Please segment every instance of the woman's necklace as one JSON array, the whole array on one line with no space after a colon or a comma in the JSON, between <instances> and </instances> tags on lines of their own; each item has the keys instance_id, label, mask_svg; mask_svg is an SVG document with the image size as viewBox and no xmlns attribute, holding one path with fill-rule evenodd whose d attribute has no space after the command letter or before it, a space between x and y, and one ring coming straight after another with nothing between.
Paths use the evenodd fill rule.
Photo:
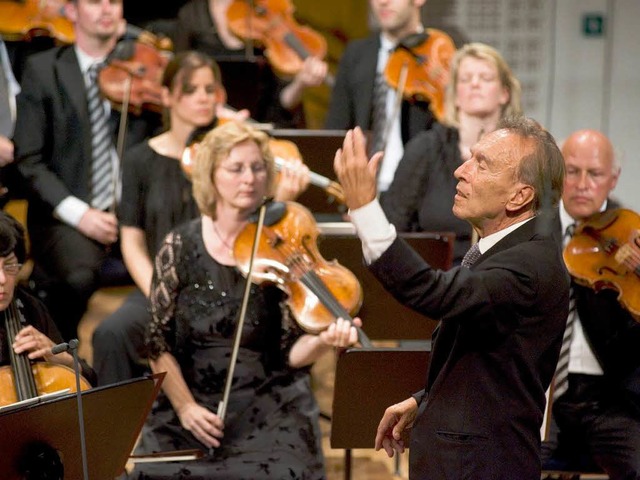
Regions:
<instances>
[{"instance_id":1,"label":"woman's necklace","mask_svg":"<svg viewBox=\"0 0 640 480\"><path fill-rule=\"evenodd\" d=\"M223 245L225 247L228 249L228 253L230 257L234 257L234 251L233 247L229 245L227 241L223 238L219 231L217 227L216 222L212 222L212 224L214 232L219 239Z\"/></svg>"}]
</instances>

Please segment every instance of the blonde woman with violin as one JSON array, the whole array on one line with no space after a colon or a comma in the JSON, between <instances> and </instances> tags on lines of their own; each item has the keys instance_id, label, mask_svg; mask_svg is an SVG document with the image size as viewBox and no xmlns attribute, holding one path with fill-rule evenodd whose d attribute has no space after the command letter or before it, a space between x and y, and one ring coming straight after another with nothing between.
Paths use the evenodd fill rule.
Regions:
<instances>
[{"instance_id":1,"label":"blonde woman with violin","mask_svg":"<svg viewBox=\"0 0 640 480\"><path fill-rule=\"evenodd\" d=\"M400 231L452 231L457 235L454 247L454 262L458 264L470 246L471 230L469 223L453 216L452 210L457 182L453 173L460 165L470 157L470 147L484 135L494 130L499 120L508 115L520 114L520 84L499 52L490 46L479 43L470 43L458 50L451 63L451 81L446 90L444 119L429 130L421 133L408 143L389 189L381 198L382 206L390 221Z\"/></svg>"},{"instance_id":2,"label":"blonde woman with violin","mask_svg":"<svg viewBox=\"0 0 640 480\"><path fill-rule=\"evenodd\" d=\"M181 158L189 138L198 130L208 130L217 123L216 114L220 109L217 99L221 86L219 69L212 59L200 52L181 52L167 64L162 81L162 95L168 130L130 149L123 162L123 185L122 198L118 209L122 253L125 264L137 288L127 299L121 308L100 324L94 332L93 340L94 364L100 384L110 384L144 374L148 367L142 351L144 328L149 321L148 298L152 272L152 259L166 234L174 227L198 216L199 212L191 192L191 182L182 167ZM290 168L282 177L274 196L281 200L294 199L308 184L308 169ZM241 113L238 118L245 118Z\"/></svg>"},{"instance_id":3,"label":"blonde woman with violin","mask_svg":"<svg viewBox=\"0 0 640 480\"><path fill-rule=\"evenodd\" d=\"M185 463L138 464L131 477L137 479L268 479L279 478L318 479L325 478L318 422L318 408L311 389L308 369L317 358L336 347L345 347L357 342L357 328L340 319L318 335L305 334L288 313L285 296L275 285L250 288L249 301L224 420L218 414L232 355L233 336L246 283L234 259L234 242L270 190L274 177L274 165L266 134L243 124L231 122L216 128L205 137L199 148L193 173L194 194L202 216L178 228L166 237L155 259L150 301L153 318L148 329L147 345L153 372L167 372L156 406L148 418L141 437L140 453L196 448L210 452L201 459Z\"/></svg>"},{"instance_id":4,"label":"blonde woman with violin","mask_svg":"<svg viewBox=\"0 0 640 480\"><path fill-rule=\"evenodd\" d=\"M17 355L26 355L30 361L44 361L74 369L74 361L70 353L65 352L55 355L51 354L51 348L63 340L45 306L18 284L18 275L26 256L24 231L19 222L5 212L0 211L0 312L2 312L0 326L0 365L6 366L11 364L9 348ZM6 327L7 316L14 304L20 318L21 327L15 336L13 344L9 345L7 341L9 337ZM81 375L95 385L95 373L85 361L80 360ZM8 391L9 385L3 383L2 397L16 393Z\"/></svg>"}]
</instances>

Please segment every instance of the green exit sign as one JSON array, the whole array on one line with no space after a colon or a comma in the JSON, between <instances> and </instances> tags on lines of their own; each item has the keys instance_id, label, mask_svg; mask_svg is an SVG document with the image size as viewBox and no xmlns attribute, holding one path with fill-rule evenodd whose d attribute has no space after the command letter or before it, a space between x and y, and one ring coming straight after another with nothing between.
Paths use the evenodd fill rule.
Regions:
<instances>
[{"instance_id":1,"label":"green exit sign","mask_svg":"<svg viewBox=\"0 0 640 480\"><path fill-rule=\"evenodd\" d=\"M583 34L588 37L600 37L604 35L605 24L605 20L603 14L599 13L588 13L583 16L582 26Z\"/></svg>"}]
</instances>

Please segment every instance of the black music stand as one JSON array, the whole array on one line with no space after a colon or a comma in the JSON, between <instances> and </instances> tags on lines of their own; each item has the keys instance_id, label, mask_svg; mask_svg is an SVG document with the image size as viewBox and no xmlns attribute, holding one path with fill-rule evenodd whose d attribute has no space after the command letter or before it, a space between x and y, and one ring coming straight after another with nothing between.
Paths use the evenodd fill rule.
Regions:
<instances>
[{"instance_id":1,"label":"black music stand","mask_svg":"<svg viewBox=\"0 0 640 480\"><path fill-rule=\"evenodd\" d=\"M355 274L362 286L364 294L363 306L357 315L363 320L363 329L371 339L386 340L429 340L437 322L422 315L406 307L393 298L367 268L362 258L361 242L355 234L341 233L332 234L319 223L322 234L318 243L321 254L327 260L336 259ZM400 237L404 239L434 268L446 270L452 266L455 234L448 232L421 232L419 233L400 233Z\"/></svg>"},{"instance_id":2,"label":"black music stand","mask_svg":"<svg viewBox=\"0 0 640 480\"><path fill-rule=\"evenodd\" d=\"M88 475L91 480L103 480L112 479L123 473L130 454L161 385L164 374L160 374L128 381L113 385L82 391L83 408L87 454ZM3 434L0 438L0 471L4 480L21 480L17 465L25 461L26 450L36 444L46 445L57 452L64 467L64 479L78 480L83 478L81 443L78 422L77 397L74 393L20 408L0 412L0 430Z\"/></svg>"},{"instance_id":3,"label":"black music stand","mask_svg":"<svg viewBox=\"0 0 640 480\"><path fill-rule=\"evenodd\" d=\"M262 56L255 56L249 59L243 55L215 55L214 57L221 71L222 83L225 87L227 99L227 104L238 110L247 109L251 112L251 118L260 119L265 113L266 105L270 100L265 91L274 80L266 59Z\"/></svg>"},{"instance_id":4,"label":"black music stand","mask_svg":"<svg viewBox=\"0 0 640 480\"><path fill-rule=\"evenodd\" d=\"M351 478L351 449L360 448L373 448L378 425L386 408L407 399L410 395L423 389L426 384L426 375L430 352L425 349L403 348L349 348L338 357L335 378L330 441L331 448L345 448L345 479Z\"/></svg>"},{"instance_id":5,"label":"black music stand","mask_svg":"<svg viewBox=\"0 0 640 480\"><path fill-rule=\"evenodd\" d=\"M291 141L297 145L303 160L310 170L335 181L336 177L333 167L333 162L336 151L342 146L346 130L337 130L307 129L303 130L289 129L276 129L269 133L275 138ZM345 207L328 196L322 189L311 186L295 201L302 204L318 217L329 214L338 219L346 211Z\"/></svg>"}]
</instances>

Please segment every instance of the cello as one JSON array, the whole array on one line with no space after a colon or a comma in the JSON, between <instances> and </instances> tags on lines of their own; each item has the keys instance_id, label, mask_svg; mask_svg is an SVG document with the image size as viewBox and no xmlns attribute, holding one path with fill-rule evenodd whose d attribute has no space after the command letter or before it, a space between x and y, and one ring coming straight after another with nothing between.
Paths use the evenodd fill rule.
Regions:
<instances>
[{"instance_id":1,"label":"cello","mask_svg":"<svg viewBox=\"0 0 640 480\"><path fill-rule=\"evenodd\" d=\"M73 369L62 365L56 365L49 362L36 362L32 364L26 353L16 354L11 347L18 332L25 326L26 322L18 308L21 304L20 299L14 299L3 312L5 326L7 334L7 342L9 346L11 365L0 367L0 406L8 405L41 395L63 391L67 389L71 392L76 392L76 375ZM81 378L81 390L86 390L91 387L87 379Z\"/></svg>"}]
</instances>

